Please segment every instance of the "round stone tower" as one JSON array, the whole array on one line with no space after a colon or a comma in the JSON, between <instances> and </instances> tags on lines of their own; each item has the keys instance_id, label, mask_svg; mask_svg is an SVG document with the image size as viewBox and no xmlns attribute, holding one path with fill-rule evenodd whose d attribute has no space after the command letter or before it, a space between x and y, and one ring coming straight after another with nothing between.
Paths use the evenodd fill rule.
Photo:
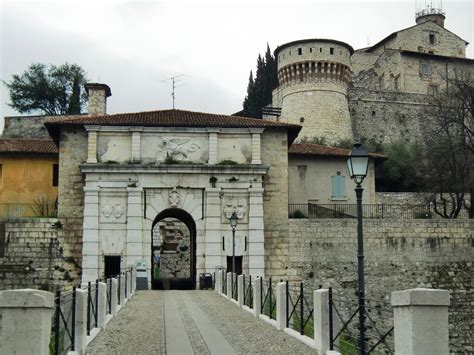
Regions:
<instances>
[{"instance_id":1,"label":"round stone tower","mask_svg":"<svg viewBox=\"0 0 474 355\"><path fill-rule=\"evenodd\" d=\"M340 41L324 39L307 39L287 43L278 47L275 51L277 62L279 85L274 94L281 107L281 119L286 122L303 125L299 138L325 137L327 143L333 143L343 139L352 139L351 121L348 107L347 90L350 79L350 58L354 50L350 45Z\"/></svg>"}]
</instances>

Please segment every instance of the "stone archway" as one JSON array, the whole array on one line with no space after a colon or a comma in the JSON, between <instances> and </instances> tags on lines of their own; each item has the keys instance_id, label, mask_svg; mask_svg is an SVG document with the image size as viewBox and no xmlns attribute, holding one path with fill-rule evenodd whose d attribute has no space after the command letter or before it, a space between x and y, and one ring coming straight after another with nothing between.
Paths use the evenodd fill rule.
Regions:
<instances>
[{"instance_id":1,"label":"stone archway","mask_svg":"<svg viewBox=\"0 0 474 355\"><path fill-rule=\"evenodd\" d=\"M152 261L151 279L152 289L194 289L196 285L196 225L192 216L187 212L178 208L169 208L160 212L154 219L151 230L151 255Z\"/></svg>"}]
</instances>

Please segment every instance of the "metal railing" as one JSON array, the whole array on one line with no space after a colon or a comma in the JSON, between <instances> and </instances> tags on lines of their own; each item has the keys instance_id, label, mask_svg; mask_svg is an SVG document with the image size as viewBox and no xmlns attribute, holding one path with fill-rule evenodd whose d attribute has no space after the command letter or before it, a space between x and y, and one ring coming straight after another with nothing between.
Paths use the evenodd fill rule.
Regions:
<instances>
[{"instance_id":1,"label":"metal railing","mask_svg":"<svg viewBox=\"0 0 474 355\"><path fill-rule=\"evenodd\" d=\"M54 204L38 204L16 203L18 204L10 203L0 203L0 218L37 218L42 217L46 218L53 217L57 217L57 206Z\"/></svg>"},{"instance_id":2,"label":"metal railing","mask_svg":"<svg viewBox=\"0 0 474 355\"><path fill-rule=\"evenodd\" d=\"M305 335L314 338L314 324L313 317L314 309L312 297L312 292L305 294L304 284L301 281L298 287L291 286L287 280L286 283L286 327L298 331L301 335Z\"/></svg>"},{"instance_id":3,"label":"metal railing","mask_svg":"<svg viewBox=\"0 0 474 355\"><path fill-rule=\"evenodd\" d=\"M331 288L329 290L329 325L330 351L336 348L342 353L359 353L362 345L359 336L358 323L359 307L357 299L352 299L339 295L334 294ZM362 340L365 344L366 353L369 354L376 350L376 354L394 354L393 332L394 328L393 323L393 313L389 303L378 301L365 300L366 306L365 318L367 319L366 324L366 338Z\"/></svg>"},{"instance_id":4,"label":"metal railing","mask_svg":"<svg viewBox=\"0 0 474 355\"><path fill-rule=\"evenodd\" d=\"M434 217L434 211L433 206L429 204L425 205L398 205L376 204L362 204L362 218L377 219L391 218L396 219L429 219ZM309 218L313 219L324 218L357 218L357 204L289 204L289 218Z\"/></svg>"},{"instance_id":5,"label":"metal railing","mask_svg":"<svg viewBox=\"0 0 474 355\"><path fill-rule=\"evenodd\" d=\"M270 277L268 281L260 277L260 288L261 310L261 314L267 315L270 318L276 320L276 300L274 291L272 285L272 280Z\"/></svg>"},{"instance_id":6,"label":"metal railing","mask_svg":"<svg viewBox=\"0 0 474 355\"><path fill-rule=\"evenodd\" d=\"M250 274L248 279L246 278L244 273L243 277L244 297L243 304L247 306L252 309L253 307L253 292L252 277Z\"/></svg>"},{"instance_id":7,"label":"metal railing","mask_svg":"<svg viewBox=\"0 0 474 355\"><path fill-rule=\"evenodd\" d=\"M69 351L75 351L75 329L76 307L76 288L74 287L72 291L63 294L58 290L55 295L54 304L55 309L53 313L52 330L51 337L49 345L50 353L56 355L67 353Z\"/></svg>"}]
</instances>

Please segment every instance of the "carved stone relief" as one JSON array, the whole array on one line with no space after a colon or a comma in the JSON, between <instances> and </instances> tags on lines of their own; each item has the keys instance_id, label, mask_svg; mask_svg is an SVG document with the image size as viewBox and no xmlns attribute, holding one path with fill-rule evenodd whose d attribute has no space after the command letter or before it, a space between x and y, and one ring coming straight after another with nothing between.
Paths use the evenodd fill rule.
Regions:
<instances>
[{"instance_id":1,"label":"carved stone relief","mask_svg":"<svg viewBox=\"0 0 474 355\"><path fill-rule=\"evenodd\" d=\"M197 163L205 163L208 159L208 142L205 136L196 135L195 137L188 134L187 136L165 135L156 135L144 134L142 137L142 158L143 162L161 163L165 162L165 160L182 161Z\"/></svg>"},{"instance_id":2,"label":"carved stone relief","mask_svg":"<svg viewBox=\"0 0 474 355\"><path fill-rule=\"evenodd\" d=\"M173 187L172 191L169 194L169 203L171 207L177 207L180 201L180 195L176 187Z\"/></svg>"},{"instance_id":3,"label":"carved stone relief","mask_svg":"<svg viewBox=\"0 0 474 355\"><path fill-rule=\"evenodd\" d=\"M109 219L111 218L118 219L123 215L124 211L124 206L120 204L116 204L112 205L113 204L108 204L102 207L102 212L105 218Z\"/></svg>"},{"instance_id":4,"label":"carved stone relief","mask_svg":"<svg viewBox=\"0 0 474 355\"><path fill-rule=\"evenodd\" d=\"M126 217L126 196L119 193L114 193L111 191L107 191L104 195L100 196L100 203L99 218L100 222L105 223L125 223Z\"/></svg>"},{"instance_id":5,"label":"carved stone relief","mask_svg":"<svg viewBox=\"0 0 474 355\"><path fill-rule=\"evenodd\" d=\"M225 218L225 219L229 219L232 215L233 212L235 211L239 220L243 220L246 215L247 209L247 203L245 199L244 198L240 198L226 197L225 199L224 197L223 208L223 214Z\"/></svg>"}]
</instances>

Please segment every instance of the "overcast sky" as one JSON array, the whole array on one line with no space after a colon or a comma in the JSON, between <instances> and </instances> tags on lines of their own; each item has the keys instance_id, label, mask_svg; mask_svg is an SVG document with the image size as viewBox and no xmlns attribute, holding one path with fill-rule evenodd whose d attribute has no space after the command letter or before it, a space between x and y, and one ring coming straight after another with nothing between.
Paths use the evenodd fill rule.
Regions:
<instances>
[{"instance_id":1,"label":"overcast sky","mask_svg":"<svg viewBox=\"0 0 474 355\"><path fill-rule=\"evenodd\" d=\"M69 1L27 2L1 0L1 80L10 80L12 74L21 73L33 62L60 64L65 62L76 63L84 68L90 81L106 83L111 87L112 95L108 102L108 113L140 111L171 108L171 83L165 78L182 73L176 91L176 108L228 114L239 111L245 94L250 70L255 68L257 53L264 53L268 41L272 50L283 43L304 38L329 38L346 42L356 49L375 43L391 33L415 24L415 0L389 1L222 1L207 2L199 1ZM445 27L467 41L473 43L473 1L443 0L442 5L446 15ZM0 129L3 125L3 116L19 115L6 104L9 99L5 86L1 84ZM440 0L418 0L418 6L423 7L425 3L438 5ZM474 58L474 44L468 46L467 57Z\"/></svg>"}]
</instances>

